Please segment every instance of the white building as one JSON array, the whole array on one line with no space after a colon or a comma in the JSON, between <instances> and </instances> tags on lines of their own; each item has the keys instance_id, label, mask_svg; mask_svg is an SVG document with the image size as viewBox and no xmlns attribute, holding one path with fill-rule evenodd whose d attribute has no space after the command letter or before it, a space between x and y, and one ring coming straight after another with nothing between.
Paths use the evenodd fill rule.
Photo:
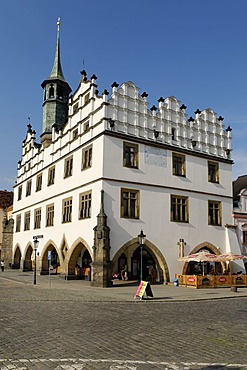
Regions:
<instances>
[{"instance_id":1,"label":"white building","mask_svg":"<svg viewBox=\"0 0 247 370\"><path fill-rule=\"evenodd\" d=\"M90 263L94 259L93 248L97 236L94 229L102 203L100 190L104 190L104 211L110 231L110 257L113 272L119 272L122 265L127 265L129 276L136 278L140 273L140 249L137 236L142 229L146 235L142 256L143 270L143 279L152 274L152 281L168 281L173 279L175 273L181 273L183 266L177 260L180 254L187 254L206 248L215 253L230 251L234 242L235 249L239 247L232 219L232 191L231 128L225 129L222 118L210 109L195 112L195 117L187 118L186 109L175 97L159 98L157 107L148 108L147 94L142 92L131 82L124 83L119 87L115 81L109 94L105 89L101 96L97 88L95 75L88 79L85 71L81 72L81 80L77 89L69 99L70 88L63 75L60 62L58 23L57 49L52 73L42 84L44 91L43 114L43 130L40 143L36 143L35 132L30 124L23 145L22 157L18 167L18 173L14 199L14 211L15 225L13 249L13 265L18 268L32 269L33 235L43 235L38 248L37 266L44 274L48 269L48 250L52 256L51 263L55 271L69 275L81 274L87 277L90 273Z\"/></svg>"}]
</instances>

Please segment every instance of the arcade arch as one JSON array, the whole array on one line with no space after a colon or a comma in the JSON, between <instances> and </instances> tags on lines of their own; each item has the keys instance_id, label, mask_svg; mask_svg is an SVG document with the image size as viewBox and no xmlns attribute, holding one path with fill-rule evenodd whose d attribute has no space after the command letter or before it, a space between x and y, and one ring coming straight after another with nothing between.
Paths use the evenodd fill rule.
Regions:
<instances>
[{"instance_id":1,"label":"arcade arch","mask_svg":"<svg viewBox=\"0 0 247 370\"><path fill-rule=\"evenodd\" d=\"M14 254L12 266L13 269L20 269L21 259L21 250L19 245L17 243L16 248Z\"/></svg>"},{"instance_id":2,"label":"arcade arch","mask_svg":"<svg viewBox=\"0 0 247 370\"><path fill-rule=\"evenodd\" d=\"M91 266L92 258L89 247L88 246L86 242L80 238L80 239L75 242L70 249L67 257L66 258L68 262L67 273L68 278L71 279L82 279L91 280Z\"/></svg>"},{"instance_id":3,"label":"arcade arch","mask_svg":"<svg viewBox=\"0 0 247 370\"><path fill-rule=\"evenodd\" d=\"M182 270L182 274L185 275L196 274L198 270L200 273L199 269L203 268L205 273L207 273L210 268L210 264L204 264L203 267L199 264L201 263L194 262L190 261L192 262L185 262L185 263ZM193 254L203 250L213 254L218 255L222 253L219 248L218 248L209 242L205 242L201 243L195 247L194 248L189 254ZM215 262L213 267L214 267L215 272L223 273L225 266L224 262Z\"/></svg>"},{"instance_id":4,"label":"arcade arch","mask_svg":"<svg viewBox=\"0 0 247 370\"><path fill-rule=\"evenodd\" d=\"M142 258L143 270L143 278L151 281L152 282L159 282L161 283L170 281L168 266L165 259L159 249L152 243L146 239L144 247L143 248ZM126 268L127 268L130 279L139 279L140 273L140 266L141 252L139 243L138 238L134 238L123 245L118 251L112 259L113 273L119 273L123 264L127 265Z\"/></svg>"},{"instance_id":5,"label":"arcade arch","mask_svg":"<svg viewBox=\"0 0 247 370\"><path fill-rule=\"evenodd\" d=\"M28 244L25 253L24 251L23 267L23 271L32 271L33 267L33 246L30 244Z\"/></svg>"},{"instance_id":6,"label":"arcade arch","mask_svg":"<svg viewBox=\"0 0 247 370\"><path fill-rule=\"evenodd\" d=\"M60 264L62 260L62 259L58 250L53 242L49 241L44 248L41 257L41 271L40 273L45 275L49 273L49 266L50 268L50 272L51 274L55 274L60 273ZM48 259L48 258L48 253L50 257L50 259Z\"/></svg>"}]
</instances>

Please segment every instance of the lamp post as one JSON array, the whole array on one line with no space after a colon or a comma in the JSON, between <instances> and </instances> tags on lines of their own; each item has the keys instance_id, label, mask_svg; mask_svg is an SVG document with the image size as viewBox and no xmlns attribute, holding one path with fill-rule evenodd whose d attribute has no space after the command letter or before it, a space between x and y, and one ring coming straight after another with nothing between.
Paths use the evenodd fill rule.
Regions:
<instances>
[{"instance_id":1,"label":"lamp post","mask_svg":"<svg viewBox=\"0 0 247 370\"><path fill-rule=\"evenodd\" d=\"M143 247L145 243L145 239L146 235L142 232L144 231L142 229L140 233L138 236L140 248L140 257L141 255L140 262L140 281L142 281L143 277Z\"/></svg>"},{"instance_id":2,"label":"lamp post","mask_svg":"<svg viewBox=\"0 0 247 370\"><path fill-rule=\"evenodd\" d=\"M36 237L35 237L33 241L34 245L34 277L33 284L36 285L36 259L37 251L39 243L39 242Z\"/></svg>"}]
</instances>

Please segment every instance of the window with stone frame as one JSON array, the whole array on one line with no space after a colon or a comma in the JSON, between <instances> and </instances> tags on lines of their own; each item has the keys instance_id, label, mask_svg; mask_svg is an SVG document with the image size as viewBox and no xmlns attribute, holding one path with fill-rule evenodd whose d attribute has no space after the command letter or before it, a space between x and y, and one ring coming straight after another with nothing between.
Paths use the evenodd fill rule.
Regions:
<instances>
[{"instance_id":1,"label":"window with stone frame","mask_svg":"<svg viewBox=\"0 0 247 370\"><path fill-rule=\"evenodd\" d=\"M21 230L21 215L20 214L16 216L16 232L20 232Z\"/></svg>"},{"instance_id":2,"label":"window with stone frame","mask_svg":"<svg viewBox=\"0 0 247 370\"><path fill-rule=\"evenodd\" d=\"M217 162L208 161L208 181L214 183L219 183L219 163Z\"/></svg>"},{"instance_id":3,"label":"window with stone frame","mask_svg":"<svg viewBox=\"0 0 247 370\"><path fill-rule=\"evenodd\" d=\"M42 174L38 174L40 175L37 175L36 180L36 192L40 191L42 188Z\"/></svg>"},{"instance_id":4,"label":"window with stone frame","mask_svg":"<svg viewBox=\"0 0 247 370\"><path fill-rule=\"evenodd\" d=\"M71 156L65 159L64 168L64 178L66 178L72 176L73 164L73 156Z\"/></svg>"},{"instance_id":5,"label":"window with stone frame","mask_svg":"<svg viewBox=\"0 0 247 370\"><path fill-rule=\"evenodd\" d=\"M73 114L76 114L79 110L79 103L78 102L74 104L73 107Z\"/></svg>"},{"instance_id":6,"label":"window with stone frame","mask_svg":"<svg viewBox=\"0 0 247 370\"><path fill-rule=\"evenodd\" d=\"M21 184L18 188L18 199L16 200L21 200L22 196L22 186Z\"/></svg>"},{"instance_id":7,"label":"window with stone frame","mask_svg":"<svg viewBox=\"0 0 247 370\"><path fill-rule=\"evenodd\" d=\"M186 172L185 155L180 154L176 153L172 153L172 161L173 175L178 176L184 176L185 178Z\"/></svg>"},{"instance_id":8,"label":"window with stone frame","mask_svg":"<svg viewBox=\"0 0 247 370\"><path fill-rule=\"evenodd\" d=\"M176 135L176 129L174 128L172 128L172 141L176 141L177 140Z\"/></svg>"},{"instance_id":9,"label":"window with stone frame","mask_svg":"<svg viewBox=\"0 0 247 370\"><path fill-rule=\"evenodd\" d=\"M90 99L90 93L87 93L84 98L84 103L85 105L89 103Z\"/></svg>"},{"instance_id":10,"label":"window with stone frame","mask_svg":"<svg viewBox=\"0 0 247 370\"><path fill-rule=\"evenodd\" d=\"M62 202L62 210L63 212L62 217L62 221L63 223L67 223L72 221L72 197L65 199Z\"/></svg>"},{"instance_id":11,"label":"window with stone frame","mask_svg":"<svg viewBox=\"0 0 247 370\"><path fill-rule=\"evenodd\" d=\"M83 126L84 129L83 130L84 132L88 132L90 128L89 121L86 121Z\"/></svg>"},{"instance_id":12,"label":"window with stone frame","mask_svg":"<svg viewBox=\"0 0 247 370\"><path fill-rule=\"evenodd\" d=\"M92 167L92 145L91 145L87 147L83 149L82 150L82 170L84 170Z\"/></svg>"},{"instance_id":13,"label":"window with stone frame","mask_svg":"<svg viewBox=\"0 0 247 370\"><path fill-rule=\"evenodd\" d=\"M34 229L42 228L41 227L41 208L38 208L34 210Z\"/></svg>"},{"instance_id":14,"label":"window with stone frame","mask_svg":"<svg viewBox=\"0 0 247 370\"><path fill-rule=\"evenodd\" d=\"M91 216L92 197L92 192L90 191L86 191L88 192L81 193L79 196L79 219L83 219L90 218Z\"/></svg>"},{"instance_id":15,"label":"window with stone frame","mask_svg":"<svg viewBox=\"0 0 247 370\"><path fill-rule=\"evenodd\" d=\"M181 222L188 223L189 221L188 201L188 197L173 195L171 195L171 206L170 217L171 221L176 222Z\"/></svg>"},{"instance_id":16,"label":"window with stone frame","mask_svg":"<svg viewBox=\"0 0 247 370\"><path fill-rule=\"evenodd\" d=\"M48 206L47 204L46 211L46 225L47 227L54 226L54 204L49 204Z\"/></svg>"},{"instance_id":17,"label":"window with stone frame","mask_svg":"<svg viewBox=\"0 0 247 370\"><path fill-rule=\"evenodd\" d=\"M32 180L28 180L30 181L27 181L26 188L26 196L30 196L31 194Z\"/></svg>"},{"instance_id":18,"label":"window with stone frame","mask_svg":"<svg viewBox=\"0 0 247 370\"><path fill-rule=\"evenodd\" d=\"M242 244L245 246L247 246L247 229L243 229L242 232Z\"/></svg>"},{"instance_id":19,"label":"window with stone frame","mask_svg":"<svg viewBox=\"0 0 247 370\"><path fill-rule=\"evenodd\" d=\"M78 128L77 128L73 130L72 135L72 139L73 141L77 139L78 137Z\"/></svg>"},{"instance_id":20,"label":"window with stone frame","mask_svg":"<svg viewBox=\"0 0 247 370\"><path fill-rule=\"evenodd\" d=\"M26 212L25 211L24 218L24 230L27 231L25 230L30 230L30 211Z\"/></svg>"},{"instance_id":21,"label":"window with stone frame","mask_svg":"<svg viewBox=\"0 0 247 370\"><path fill-rule=\"evenodd\" d=\"M54 184L55 180L55 166L53 166L49 168L48 173L48 181L47 185L49 186Z\"/></svg>"},{"instance_id":22,"label":"window with stone frame","mask_svg":"<svg viewBox=\"0 0 247 370\"><path fill-rule=\"evenodd\" d=\"M127 142L123 142L123 166L126 167L138 168L138 145L136 144L131 143Z\"/></svg>"},{"instance_id":23,"label":"window with stone frame","mask_svg":"<svg viewBox=\"0 0 247 370\"><path fill-rule=\"evenodd\" d=\"M130 218L137 219L139 218L140 208L139 198L140 198L139 190L127 189L121 189L121 217L124 218Z\"/></svg>"},{"instance_id":24,"label":"window with stone frame","mask_svg":"<svg viewBox=\"0 0 247 370\"><path fill-rule=\"evenodd\" d=\"M221 217L222 219L221 212L221 202L219 201L215 201L209 200L208 203L208 224L210 225L221 226L222 222Z\"/></svg>"}]
</instances>

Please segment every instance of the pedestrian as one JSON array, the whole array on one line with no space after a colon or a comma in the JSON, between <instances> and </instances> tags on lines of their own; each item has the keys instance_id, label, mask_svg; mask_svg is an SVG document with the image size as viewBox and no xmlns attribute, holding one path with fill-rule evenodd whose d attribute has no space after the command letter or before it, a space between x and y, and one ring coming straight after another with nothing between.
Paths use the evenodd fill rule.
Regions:
<instances>
[{"instance_id":1,"label":"pedestrian","mask_svg":"<svg viewBox=\"0 0 247 370\"><path fill-rule=\"evenodd\" d=\"M2 273L4 271L5 263L3 259L1 262L1 267Z\"/></svg>"},{"instance_id":2,"label":"pedestrian","mask_svg":"<svg viewBox=\"0 0 247 370\"><path fill-rule=\"evenodd\" d=\"M126 269L125 271L125 265L122 265L121 270L121 279L124 280L125 280L125 273Z\"/></svg>"}]
</instances>

